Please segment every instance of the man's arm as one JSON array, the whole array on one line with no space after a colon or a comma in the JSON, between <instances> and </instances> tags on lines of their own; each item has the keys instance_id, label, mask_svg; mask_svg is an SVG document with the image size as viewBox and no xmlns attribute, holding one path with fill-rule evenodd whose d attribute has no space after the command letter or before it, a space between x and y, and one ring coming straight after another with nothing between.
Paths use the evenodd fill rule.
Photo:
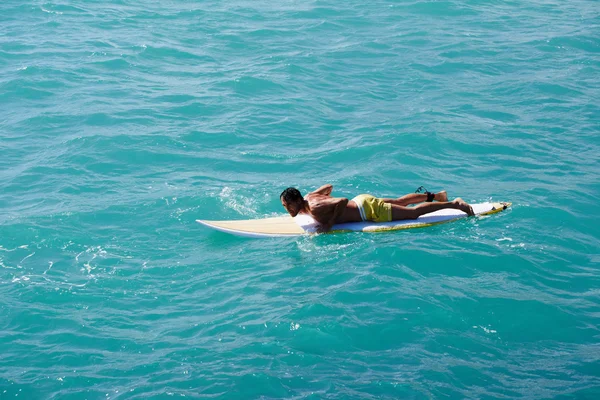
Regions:
<instances>
[{"instance_id":1,"label":"man's arm","mask_svg":"<svg viewBox=\"0 0 600 400\"><path fill-rule=\"evenodd\" d=\"M320 187L311 193L329 196L331 194L333 187L331 184L327 184Z\"/></svg>"},{"instance_id":2,"label":"man's arm","mask_svg":"<svg viewBox=\"0 0 600 400\"><path fill-rule=\"evenodd\" d=\"M334 209L329 219L325 221L319 221L321 226L317 229L317 233L323 233L331 230L331 229L338 217L342 215L349 201L347 198L340 198L335 200L336 204Z\"/></svg>"}]
</instances>

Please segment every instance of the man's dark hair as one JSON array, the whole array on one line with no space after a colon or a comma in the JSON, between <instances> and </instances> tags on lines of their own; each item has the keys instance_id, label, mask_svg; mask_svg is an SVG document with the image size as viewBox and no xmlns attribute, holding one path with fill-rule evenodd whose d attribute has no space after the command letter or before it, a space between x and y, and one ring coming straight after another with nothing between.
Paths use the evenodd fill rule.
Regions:
<instances>
[{"instance_id":1,"label":"man's dark hair","mask_svg":"<svg viewBox=\"0 0 600 400\"><path fill-rule=\"evenodd\" d=\"M295 188L291 187L289 187L282 192L279 199L283 199L287 204L300 200L304 199L303 198L299 190Z\"/></svg>"}]
</instances>

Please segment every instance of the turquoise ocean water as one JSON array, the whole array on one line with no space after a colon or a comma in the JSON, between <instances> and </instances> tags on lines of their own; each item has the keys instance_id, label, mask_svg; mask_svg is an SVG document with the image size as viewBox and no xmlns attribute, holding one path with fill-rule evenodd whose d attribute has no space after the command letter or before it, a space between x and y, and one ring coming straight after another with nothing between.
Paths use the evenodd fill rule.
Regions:
<instances>
[{"instance_id":1,"label":"turquoise ocean water","mask_svg":"<svg viewBox=\"0 0 600 400\"><path fill-rule=\"evenodd\" d=\"M89 0L25 1L7 0L0 7L0 398L38 399L253 398L335 399L522 398L600 398L600 179L600 3L591 0L477 1L193 1ZM514 208L498 215L406 232L257 240L238 238L203 228L194 219L246 219L283 214L277 195L290 184L305 192L326 183L334 184L334 194L348 198L363 192L399 197L421 185L475 202L512 200Z\"/></svg>"}]
</instances>

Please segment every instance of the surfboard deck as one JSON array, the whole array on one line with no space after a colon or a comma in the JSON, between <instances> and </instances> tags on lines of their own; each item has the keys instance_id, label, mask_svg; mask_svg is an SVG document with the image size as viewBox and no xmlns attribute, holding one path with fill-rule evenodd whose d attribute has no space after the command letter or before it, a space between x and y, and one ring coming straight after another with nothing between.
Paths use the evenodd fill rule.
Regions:
<instances>
[{"instance_id":1,"label":"surfboard deck","mask_svg":"<svg viewBox=\"0 0 600 400\"><path fill-rule=\"evenodd\" d=\"M299 215L294 218L286 214L285 216L258 219L221 221L195 220L200 224L219 231L246 237L291 237L315 233L317 224L309 215ZM426 227L456 220L467 216L467 214L459 210L445 209L423 215L416 219L377 223L371 222L353 222L334 225L329 233L360 232L373 232L392 231ZM512 203L501 202L471 204L476 215L481 216L494 214L502 211L510 207Z\"/></svg>"}]
</instances>

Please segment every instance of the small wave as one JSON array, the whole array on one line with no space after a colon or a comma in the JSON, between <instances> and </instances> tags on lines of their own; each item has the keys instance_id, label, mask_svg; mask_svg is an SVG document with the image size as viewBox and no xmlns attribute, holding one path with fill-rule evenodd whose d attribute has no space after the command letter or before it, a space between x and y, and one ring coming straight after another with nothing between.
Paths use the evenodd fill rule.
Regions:
<instances>
[{"instance_id":1,"label":"small wave","mask_svg":"<svg viewBox=\"0 0 600 400\"><path fill-rule=\"evenodd\" d=\"M229 187L224 187L221 192L219 196L221 200L227 207L232 209L243 215L258 216L258 212L256 208L256 201L255 199L238 195Z\"/></svg>"},{"instance_id":2,"label":"small wave","mask_svg":"<svg viewBox=\"0 0 600 400\"><path fill-rule=\"evenodd\" d=\"M473 327L474 329L481 328L484 332L488 334L492 334L497 333L497 331L493 329L484 326L478 325L480 326L474 325Z\"/></svg>"},{"instance_id":3,"label":"small wave","mask_svg":"<svg viewBox=\"0 0 600 400\"><path fill-rule=\"evenodd\" d=\"M56 11L49 10L45 9L42 5L41 10L44 12L51 14L62 15L63 13L64 12Z\"/></svg>"}]
</instances>

